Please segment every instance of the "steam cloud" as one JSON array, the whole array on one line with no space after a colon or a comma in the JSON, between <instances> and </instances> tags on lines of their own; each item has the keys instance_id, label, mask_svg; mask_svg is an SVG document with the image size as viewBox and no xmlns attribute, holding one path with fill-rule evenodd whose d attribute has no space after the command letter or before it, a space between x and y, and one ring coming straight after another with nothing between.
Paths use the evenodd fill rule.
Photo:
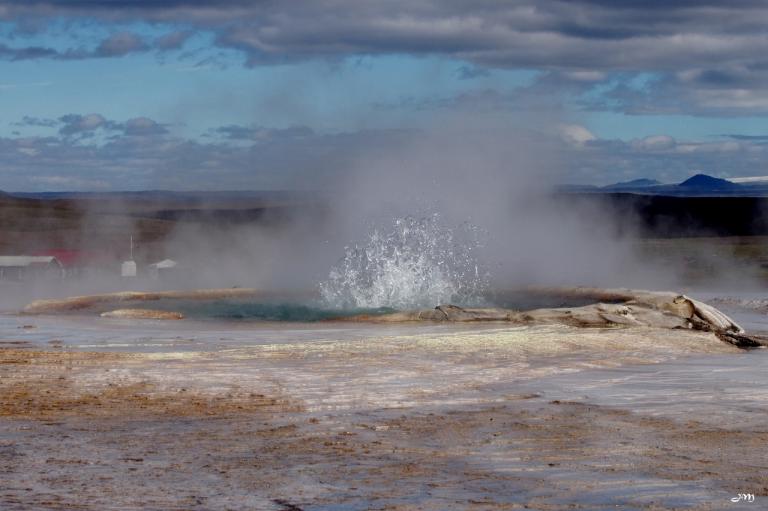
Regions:
<instances>
[{"instance_id":1,"label":"steam cloud","mask_svg":"<svg viewBox=\"0 0 768 511\"><path fill-rule=\"evenodd\" d=\"M506 289L529 285L669 286L674 273L644 264L636 254L630 232L619 237L610 212L597 206L564 202L553 195L553 186L567 180L568 163L554 135L558 123L544 120L520 122L468 117L446 119L412 134L408 142L396 144L373 155L363 154L354 164L329 177L322 191L326 207L321 215L296 217L288 226L272 229L261 226L240 227L213 232L181 229L168 246L168 253L194 254L200 273L201 285L245 285L278 290L316 290L349 247L366 242L373 230L389 231L398 219L409 217L422 218L438 215L443 228L454 230L467 222L483 233L476 257L490 278L490 288ZM458 238L456 243L476 243Z\"/></svg>"},{"instance_id":2,"label":"steam cloud","mask_svg":"<svg viewBox=\"0 0 768 511\"><path fill-rule=\"evenodd\" d=\"M315 293L349 247L366 241L373 230L388 231L398 219L438 216L436 227L461 233L460 225L472 225L482 242L457 236L454 243L475 243L473 255L491 289L508 289L530 285L575 285L667 288L676 285L675 272L650 265L637 255L631 232L618 236L612 212L593 203L564 201L553 194L553 185L567 181L568 161L554 135L558 130L557 118L505 120L473 115L441 118L432 125L413 132L406 143L401 136L384 150L362 155L352 164L326 176L320 193L320 205L299 209L286 221L227 224L181 222L154 255L176 259L190 270L181 281L156 283L151 285L177 287L254 287L265 290ZM121 289L126 282L111 280L107 283L92 281L80 287L85 291ZM82 224L85 230L104 212L95 212ZM112 207L130 213L130 202ZM442 264L439 256L432 263Z\"/></svg>"}]
</instances>

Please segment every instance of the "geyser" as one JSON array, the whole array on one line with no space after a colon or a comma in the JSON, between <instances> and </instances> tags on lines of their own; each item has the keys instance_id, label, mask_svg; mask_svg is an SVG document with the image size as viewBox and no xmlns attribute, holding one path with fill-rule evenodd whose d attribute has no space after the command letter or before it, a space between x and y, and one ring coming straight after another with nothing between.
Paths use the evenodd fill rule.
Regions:
<instances>
[{"instance_id":1,"label":"geyser","mask_svg":"<svg viewBox=\"0 0 768 511\"><path fill-rule=\"evenodd\" d=\"M331 269L328 279L318 286L326 306L340 309L389 307L402 310L423 307L433 307L442 303L479 304L488 286L489 278L479 261L477 252L481 245L479 230L467 222L454 229L442 225L439 215L434 214L421 218L409 216L397 219L389 231L373 230L365 244L346 247L344 256L338 264Z\"/></svg>"}]
</instances>

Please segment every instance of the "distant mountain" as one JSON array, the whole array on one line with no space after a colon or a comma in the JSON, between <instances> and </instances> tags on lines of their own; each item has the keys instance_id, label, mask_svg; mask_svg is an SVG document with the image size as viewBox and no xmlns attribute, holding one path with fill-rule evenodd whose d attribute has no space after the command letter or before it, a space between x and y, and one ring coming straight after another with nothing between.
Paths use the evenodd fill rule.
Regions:
<instances>
[{"instance_id":1,"label":"distant mountain","mask_svg":"<svg viewBox=\"0 0 768 511\"><path fill-rule=\"evenodd\" d=\"M768 176L763 180L759 178L736 178L736 180L745 182L735 182L702 174L697 174L678 184L663 184L656 180L643 178L595 188L581 187L560 187L559 190L565 193L629 194L667 196L672 197L708 197L721 196L768 197Z\"/></svg>"},{"instance_id":2,"label":"distant mountain","mask_svg":"<svg viewBox=\"0 0 768 511\"><path fill-rule=\"evenodd\" d=\"M697 174L679 184L678 187L689 189L694 189L697 191L734 191L742 188L742 186L724 179L717 178L703 174Z\"/></svg>"},{"instance_id":3,"label":"distant mountain","mask_svg":"<svg viewBox=\"0 0 768 511\"><path fill-rule=\"evenodd\" d=\"M621 182L610 185L605 186L602 188L609 190L642 188L646 187L663 185L662 183L656 180L644 178L632 180L631 181Z\"/></svg>"}]
</instances>

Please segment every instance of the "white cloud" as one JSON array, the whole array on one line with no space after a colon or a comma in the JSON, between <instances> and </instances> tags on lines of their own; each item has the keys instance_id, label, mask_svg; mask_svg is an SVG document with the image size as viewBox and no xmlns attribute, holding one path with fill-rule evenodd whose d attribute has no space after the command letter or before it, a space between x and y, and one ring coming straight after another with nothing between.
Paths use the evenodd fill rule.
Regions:
<instances>
[{"instance_id":1,"label":"white cloud","mask_svg":"<svg viewBox=\"0 0 768 511\"><path fill-rule=\"evenodd\" d=\"M583 71L575 71L565 72L564 76L569 79L580 82L597 82L605 80L607 77L607 73L599 71L585 70Z\"/></svg>"},{"instance_id":2,"label":"white cloud","mask_svg":"<svg viewBox=\"0 0 768 511\"><path fill-rule=\"evenodd\" d=\"M586 128L584 126L573 124L560 124L558 127L559 134L563 141L575 146L582 146L586 143L597 139L597 137Z\"/></svg>"},{"instance_id":3,"label":"white cloud","mask_svg":"<svg viewBox=\"0 0 768 511\"><path fill-rule=\"evenodd\" d=\"M652 151L662 151L671 149L677 144L673 137L666 135L653 135L637 140L633 140L631 143L633 147L639 150Z\"/></svg>"},{"instance_id":4,"label":"white cloud","mask_svg":"<svg viewBox=\"0 0 768 511\"><path fill-rule=\"evenodd\" d=\"M36 156L41 153L39 149L38 149L27 147L18 147L17 151L28 156Z\"/></svg>"}]
</instances>

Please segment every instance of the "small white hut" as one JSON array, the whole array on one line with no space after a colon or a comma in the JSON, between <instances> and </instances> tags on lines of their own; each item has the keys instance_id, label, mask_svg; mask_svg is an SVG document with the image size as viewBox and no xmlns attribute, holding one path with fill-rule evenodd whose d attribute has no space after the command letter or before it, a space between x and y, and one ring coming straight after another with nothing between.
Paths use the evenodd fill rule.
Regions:
<instances>
[{"instance_id":1,"label":"small white hut","mask_svg":"<svg viewBox=\"0 0 768 511\"><path fill-rule=\"evenodd\" d=\"M124 261L121 265L121 277L137 277L137 266L134 260L134 250L133 237L131 234L130 239L130 259Z\"/></svg>"},{"instance_id":2,"label":"small white hut","mask_svg":"<svg viewBox=\"0 0 768 511\"><path fill-rule=\"evenodd\" d=\"M159 279L162 275L170 272L179 265L177 262L171 259L167 259L148 265L148 273L151 278L155 279Z\"/></svg>"},{"instance_id":3,"label":"small white hut","mask_svg":"<svg viewBox=\"0 0 768 511\"><path fill-rule=\"evenodd\" d=\"M134 260L129 260L123 262L121 266L121 277L137 277L137 266Z\"/></svg>"}]
</instances>

